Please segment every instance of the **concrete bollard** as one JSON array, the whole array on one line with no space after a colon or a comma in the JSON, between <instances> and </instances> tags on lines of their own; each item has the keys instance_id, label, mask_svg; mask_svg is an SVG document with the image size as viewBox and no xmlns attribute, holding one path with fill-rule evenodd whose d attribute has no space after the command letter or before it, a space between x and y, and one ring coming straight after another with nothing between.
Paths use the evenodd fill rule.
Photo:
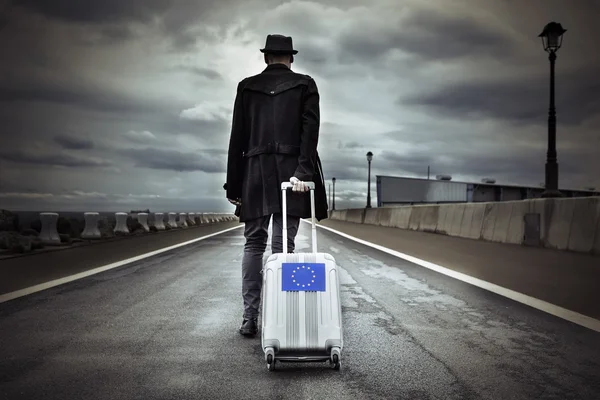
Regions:
<instances>
[{"instance_id":1,"label":"concrete bollard","mask_svg":"<svg viewBox=\"0 0 600 400\"><path fill-rule=\"evenodd\" d=\"M179 213L179 218L177 222L177 226L181 228L187 228L188 226L186 222L187 214L185 213Z\"/></svg>"},{"instance_id":2,"label":"concrete bollard","mask_svg":"<svg viewBox=\"0 0 600 400\"><path fill-rule=\"evenodd\" d=\"M208 224L209 222L207 216L207 214L206 213L202 213L201 216L201 223L204 224Z\"/></svg>"},{"instance_id":3,"label":"concrete bollard","mask_svg":"<svg viewBox=\"0 0 600 400\"><path fill-rule=\"evenodd\" d=\"M59 215L58 213L40 213L40 218L42 226L41 231L39 237L44 244L60 244L61 242L60 237L57 230L57 223Z\"/></svg>"},{"instance_id":4,"label":"concrete bollard","mask_svg":"<svg viewBox=\"0 0 600 400\"><path fill-rule=\"evenodd\" d=\"M146 232L149 232L148 219L148 214L146 213L141 213L137 214L137 220Z\"/></svg>"},{"instance_id":5,"label":"concrete bollard","mask_svg":"<svg viewBox=\"0 0 600 400\"><path fill-rule=\"evenodd\" d=\"M164 221L164 214L162 213L155 213L154 216L154 224L155 228L159 231L165 230Z\"/></svg>"},{"instance_id":6,"label":"concrete bollard","mask_svg":"<svg viewBox=\"0 0 600 400\"><path fill-rule=\"evenodd\" d=\"M200 225L202 224L202 220L201 213L195 213L195 221L196 225Z\"/></svg>"},{"instance_id":7,"label":"concrete bollard","mask_svg":"<svg viewBox=\"0 0 600 400\"><path fill-rule=\"evenodd\" d=\"M186 221L189 226L193 226L196 225L195 218L195 213L188 213L187 215L187 219Z\"/></svg>"},{"instance_id":8,"label":"concrete bollard","mask_svg":"<svg viewBox=\"0 0 600 400\"><path fill-rule=\"evenodd\" d=\"M168 215L168 220L167 225L172 228L177 228L176 213L172 212L171 211Z\"/></svg>"},{"instance_id":9,"label":"concrete bollard","mask_svg":"<svg viewBox=\"0 0 600 400\"><path fill-rule=\"evenodd\" d=\"M85 226L81 236L82 239L101 239L101 233L98 227L99 216L99 212L84 212Z\"/></svg>"},{"instance_id":10,"label":"concrete bollard","mask_svg":"<svg viewBox=\"0 0 600 400\"><path fill-rule=\"evenodd\" d=\"M128 214L123 212L117 212L116 214L115 212L116 224L114 230L115 233L119 232L122 233L129 233L129 230L127 226L127 218Z\"/></svg>"}]
</instances>

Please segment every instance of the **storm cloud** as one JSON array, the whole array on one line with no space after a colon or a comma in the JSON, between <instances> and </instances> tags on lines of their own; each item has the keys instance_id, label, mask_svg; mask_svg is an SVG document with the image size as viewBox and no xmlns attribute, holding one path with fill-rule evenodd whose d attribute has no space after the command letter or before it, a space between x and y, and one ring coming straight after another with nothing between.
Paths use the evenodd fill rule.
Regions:
<instances>
[{"instance_id":1,"label":"storm cloud","mask_svg":"<svg viewBox=\"0 0 600 400\"><path fill-rule=\"evenodd\" d=\"M23 151L15 151L13 152L0 152L0 159L18 164L32 164L42 166L80 167L104 167L112 165L111 161L89 157L83 157L66 154L49 153L43 154L39 154Z\"/></svg>"},{"instance_id":2,"label":"storm cloud","mask_svg":"<svg viewBox=\"0 0 600 400\"><path fill-rule=\"evenodd\" d=\"M375 0L368 4L357 0L309 1L275 0L176 2L158 0L106 1L101 2L18 0L1 17L0 51L8 57L0 65L0 207L19 209L84 210L147 208L165 211L233 211L223 192L233 103L238 82L265 69L261 49L268 33L290 34L298 51L292 69L314 77L320 92L321 121L319 151L328 185L336 177L336 208L364 206L367 194L368 165L365 154L372 150L372 198L376 202L374 175L425 177L429 166L431 175L451 174L454 180L479 182L483 177L494 177L497 182L537 186L544 178L547 134L549 62L538 37L545 24L555 19L567 29L556 63L557 145L561 188L600 187L600 101L600 53L594 51L599 2L584 0L571 4L555 0L526 2L482 0L430 1Z\"/></svg>"},{"instance_id":3,"label":"storm cloud","mask_svg":"<svg viewBox=\"0 0 600 400\"><path fill-rule=\"evenodd\" d=\"M438 88L431 92L416 92L398 100L399 106L421 106L437 114L452 118L462 119L466 118L493 119L519 124L541 124L547 122L549 88L547 77L524 78L518 77L508 80L480 82L466 81ZM567 125L577 125L598 114L600 107L600 77L597 70L588 69L557 78L556 91L559 95L556 101L560 122Z\"/></svg>"},{"instance_id":4,"label":"storm cloud","mask_svg":"<svg viewBox=\"0 0 600 400\"><path fill-rule=\"evenodd\" d=\"M162 169L180 172L201 171L209 173L221 173L226 172L225 166L226 162L224 152L220 154L207 154L208 152L197 153L153 148L145 148L141 149L126 149L119 152L133 160L135 166L153 169Z\"/></svg>"},{"instance_id":5,"label":"storm cloud","mask_svg":"<svg viewBox=\"0 0 600 400\"><path fill-rule=\"evenodd\" d=\"M79 150L90 149L94 148L94 143L92 140L74 137L66 136L55 136L55 141L65 149L72 150Z\"/></svg>"}]
</instances>

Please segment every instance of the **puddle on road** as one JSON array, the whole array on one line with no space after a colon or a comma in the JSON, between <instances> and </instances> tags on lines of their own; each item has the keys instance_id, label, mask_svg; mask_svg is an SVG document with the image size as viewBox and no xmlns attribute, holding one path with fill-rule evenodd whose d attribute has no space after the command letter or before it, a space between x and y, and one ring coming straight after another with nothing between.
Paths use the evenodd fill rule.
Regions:
<instances>
[{"instance_id":1,"label":"puddle on road","mask_svg":"<svg viewBox=\"0 0 600 400\"><path fill-rule=\"evenodd\" d=\"M222 331L223 325L228 322L224 316L230 314L230 302L229 302L222 298L209 300L213 303L217 303L209 308L197 313L197 321L191 335L196 336L212 336L216 332Z\"/></svg>"},{"instance_id":2,"label":"puddle on road","mask_svg":"<svg viewBox=\"0 0 600 400\"><path fill-rule=\"evenodd\" d=\"M401 330L399 326L395 324L394 317L388 314L385 310L373 297L366 293L356 280L354 280L349 272L342 267L338 265L339 276L340 280L340 288L343 297L342 302L342 312L346 318L348 313L357 313L360 317L368 320L367 325L372 327L376 327L382 329L390 335L395 336L399 334Z\"/></svg>"},{"instance_id":3,"label":"puddle on road","mask_svg":"<svg viewBox=\"0 0 600 400\"><path fill-rule=\"evenodd\" d=\"M457 299L438 290L432 288L427 284L417 279L410 277L400 269L396 267L391 267L377 260L370 259L368 263L362 263L368 268L360 268L361 273L373 278L381 278L390 280L399 285L411 295L411 297L402 296L401 300L408 304L429 303L445 310L445 306L463 308L467 305L464 301Z\"/></svg>"}]
</instances>

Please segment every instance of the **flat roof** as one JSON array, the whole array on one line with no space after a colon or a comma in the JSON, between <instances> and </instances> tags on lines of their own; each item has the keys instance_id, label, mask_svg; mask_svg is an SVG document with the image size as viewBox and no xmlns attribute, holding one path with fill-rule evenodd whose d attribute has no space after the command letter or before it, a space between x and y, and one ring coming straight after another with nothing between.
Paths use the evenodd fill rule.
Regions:
<instances>
[{"instance_id":1,"label":"flat roof","mask_svg":"<svg viewBox=\"0 0 600 400\"><path fill-rule=\"evenodd\" d=\"M376 177L382 177L395 179L427 181L446 182L460 184L467 184L481 186L497 187L516 188L523 189L542 190L542 191L546 188L539 186L529 186L509 184L492 183L474 182L468 182L449 180L428 179L424 178L406 177L397 176L381 175L376 175ZM600 194L597 190L582 189L578 189L560 188L558 189L564 191L578 192L593 193Z\"/></svg>"}]
</instances>

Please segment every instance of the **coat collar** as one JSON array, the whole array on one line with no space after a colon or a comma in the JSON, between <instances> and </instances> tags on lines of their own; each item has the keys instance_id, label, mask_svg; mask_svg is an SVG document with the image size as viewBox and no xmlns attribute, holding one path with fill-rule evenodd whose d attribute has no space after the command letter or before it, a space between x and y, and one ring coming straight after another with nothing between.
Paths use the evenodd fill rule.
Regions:
<instances>
[{"instance_id":1,"label":"coat collar","mask_svg":"<svg viewBox=\"0 0 600 400\"><path fill-rule=\"evenodd\" d=\"M276 70L292 70L289 68L284 64L278 63L273 64L267 65L267 67L262 71L264 72Z\"/></svg>"}]
</instances>

